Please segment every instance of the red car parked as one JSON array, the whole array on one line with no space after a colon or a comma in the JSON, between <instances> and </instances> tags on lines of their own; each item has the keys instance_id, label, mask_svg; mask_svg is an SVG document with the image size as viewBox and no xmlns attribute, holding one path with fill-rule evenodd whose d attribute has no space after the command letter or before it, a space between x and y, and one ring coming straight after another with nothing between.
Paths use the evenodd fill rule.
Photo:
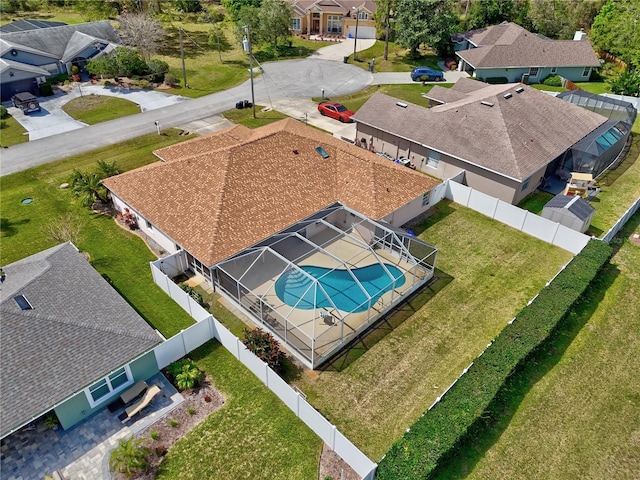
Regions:
<instances>
[{"instance_id":1,"label":"red car parked","mask_svg":"<svg viewBox=\"0 0 640 480\"><path fill-rule=\"evenodd\" d=\"M318 111L324 116L328 116L335 119L345 123L353 123L351 116L356 113L348 109L343 105L337 102L333 102L323 101L318 104Z\"/></svg>"}]
</instances>

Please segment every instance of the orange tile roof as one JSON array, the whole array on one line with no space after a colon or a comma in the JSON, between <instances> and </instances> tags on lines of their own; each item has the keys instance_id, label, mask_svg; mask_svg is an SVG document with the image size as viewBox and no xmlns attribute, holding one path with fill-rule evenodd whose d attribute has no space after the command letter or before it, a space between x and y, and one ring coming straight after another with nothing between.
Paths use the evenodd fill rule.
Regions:
<instances>
[{"instance_id":1,"label":"orange tile roof","mask_svg":"<svg viewBox=\"0 0 640 480\"><path fill-rule=\"evenodd\" d=\"M235 127L203 137L165 148L155 152L161 158L169 157L171 161L156 163L104 180L104 184L117 196L206 265L210 266L288 226L328 205L338 201L372 218L379 219L435 187L440 182L423 174L393 163L361 148L342 141L292 119L287 119L253 130ZM330 156L324 160L315 148L321 146ZM243 137L231 146L229 140L234 134Z\"/></svg>"}]
</instances>

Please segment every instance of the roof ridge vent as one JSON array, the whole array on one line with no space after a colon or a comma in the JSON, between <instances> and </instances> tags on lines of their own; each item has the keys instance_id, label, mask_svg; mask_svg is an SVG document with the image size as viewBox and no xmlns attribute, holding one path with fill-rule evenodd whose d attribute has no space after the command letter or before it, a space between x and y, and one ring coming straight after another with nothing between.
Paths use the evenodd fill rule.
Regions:
<instances>
[{"instance_id":1,"label":"roof ridge vent","mask_svg":"<svg viewBox=\"0 0 640 480\"><path fill-rule=\"evenodd\" d=\"M510 93L506 93L504 96L505 99L508 99L512 97L512 94Z\"/></svg>"},{"instance_id":2,"label":"roof ridge vent","mask_svg":"<svg viewBox=\"0 0 640 480\"><path fill-rule=\"evenodd\" d=\"M524 88L522 87L518 87L515 89L516 93L522 93L524 90Z\"/></svg>"},{"instance_id":3,"label":"roof ridge vent","mask_svg":"<svg viewBox=\"0 0 640 480\"><path fill-rule=\"evenodd\" d=\"M396 105L402 108L407 108L408 106L408 104L403 102L396 102Z\"/></svg>"},{"instance_id":4,"label":"roof ridge vent","mask_svg":"<svg viewBox=\"0 0 640 480\"><path fill-rule=\"evenodd\" d=\"M481 101L480 103L483 105L490 107L493 107L494 105L495 104L487 101Z\"/></svg>"}]
</instances>

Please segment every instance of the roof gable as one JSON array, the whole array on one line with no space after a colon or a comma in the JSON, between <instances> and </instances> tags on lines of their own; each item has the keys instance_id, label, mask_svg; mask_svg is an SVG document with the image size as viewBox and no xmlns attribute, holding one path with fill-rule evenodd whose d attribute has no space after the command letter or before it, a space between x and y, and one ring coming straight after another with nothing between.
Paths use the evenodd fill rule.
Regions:
<instances>
[{"instance_id":1,"label":"roof gable","mask_svg":"<svg viewBox=\"0 0 640 480\"><path fill-rule=\"evenodd\" d=\"M157 156L170 158L168 162L154 164L107 179L103 182L111 191L200 260L210 266L286 227L332 203L338 201L373 218L381 218L413 199L432 189L439 182L422 174L387 161L370 152L327 135L292 119L287 119L247 132L237 127L157 151ZM315 149L321 147L330 155L326 160ZM235 145L228 144L234 133L240 137Z\"/></svg>"}]
</instances>

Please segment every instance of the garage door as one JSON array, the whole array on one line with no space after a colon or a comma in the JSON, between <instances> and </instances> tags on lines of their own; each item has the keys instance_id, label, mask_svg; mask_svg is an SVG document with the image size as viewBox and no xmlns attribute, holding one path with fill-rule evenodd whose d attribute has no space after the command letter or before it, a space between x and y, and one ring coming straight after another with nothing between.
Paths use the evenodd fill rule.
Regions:
<instances>
[{"instance_id":1,"label":"garage door","mask_svg":"<svg viewBox=\"0 0 640 480\"><path fill-rule=\"evenodd\" d=\"M376 27L368 27L358 26L358 38L363 39L376 39ZM349 26L349 30L348 35L349 38L355 38L355 26Z\"/></svg>"}]
</instances>

